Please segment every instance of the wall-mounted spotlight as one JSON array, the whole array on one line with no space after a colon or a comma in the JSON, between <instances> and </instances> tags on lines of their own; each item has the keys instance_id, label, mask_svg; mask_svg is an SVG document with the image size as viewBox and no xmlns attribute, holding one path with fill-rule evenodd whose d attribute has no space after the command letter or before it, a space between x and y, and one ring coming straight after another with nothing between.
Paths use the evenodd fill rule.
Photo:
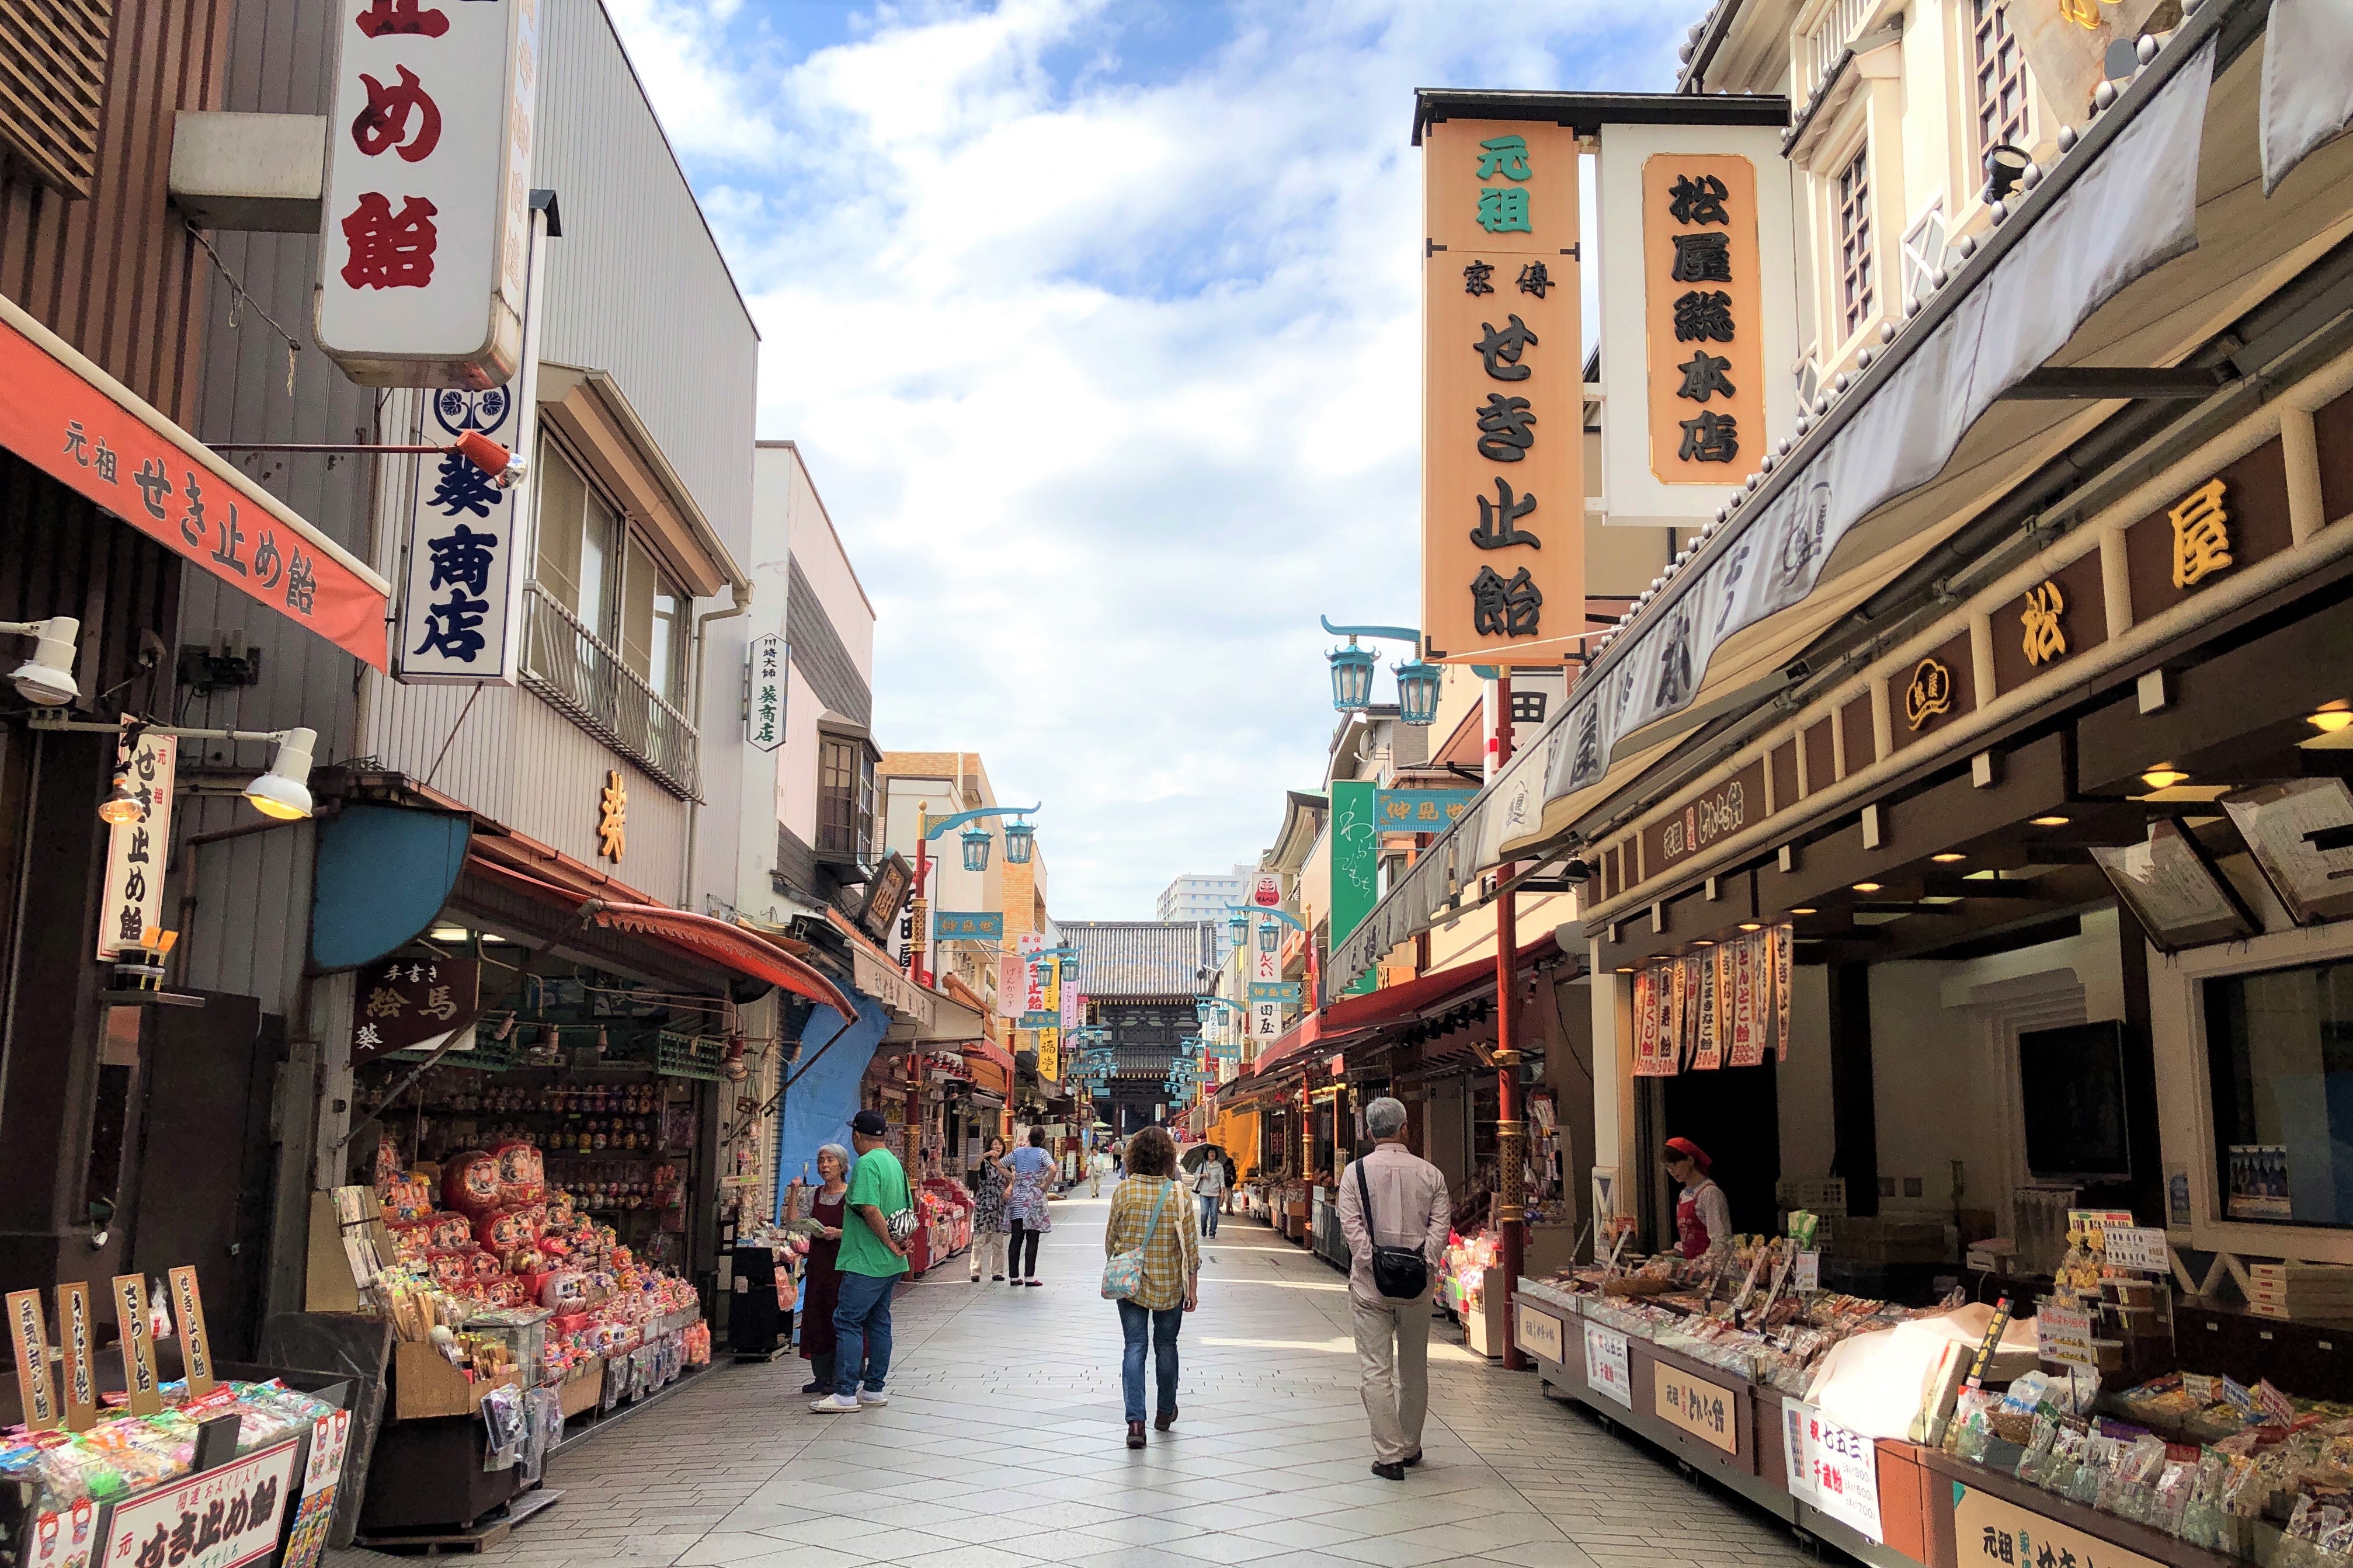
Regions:
<instances>
[{"instance_id":1,"label":"wall-mounted spotlight","mask_svg":"<svg viewBox=\"0 0 2353 1568\"><path fill-rule=\"evenodd\" d=\"M24 700L39 706L55 707L73 701L79 693L73 671L79 625L76 617L56 616L40 621L0 623L0 632L36 638L35 652L10 672L9 679Z\"/></svg>"}]
</instances>

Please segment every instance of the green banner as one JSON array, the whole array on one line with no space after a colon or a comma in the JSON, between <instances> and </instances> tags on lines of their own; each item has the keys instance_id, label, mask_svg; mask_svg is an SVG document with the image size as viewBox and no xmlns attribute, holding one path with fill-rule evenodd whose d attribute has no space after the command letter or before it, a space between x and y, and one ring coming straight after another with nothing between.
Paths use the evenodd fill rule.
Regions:
<instances>
[{"instance_id":1,"label":"green banner","mask_svg":"<svg viewBox=\"0 0 2353 1568\"><path fill-rule=\"evenodd\" d=\"M1378 897L1378 847L1381 830L1377 819L1377 787L1370 781L1335 781L1331 787L1331 883L1330 941L1335 951L1373 910ZM1343 994L1357 994L1373 989L1373 977L1367 973L1345 988Z\"/></svg>"}]
</instances>

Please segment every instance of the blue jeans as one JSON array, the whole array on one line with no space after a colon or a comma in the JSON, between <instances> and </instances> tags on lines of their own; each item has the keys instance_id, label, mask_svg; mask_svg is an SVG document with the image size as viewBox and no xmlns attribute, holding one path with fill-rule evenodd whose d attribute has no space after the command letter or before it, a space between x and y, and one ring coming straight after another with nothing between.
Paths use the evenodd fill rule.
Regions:
<instances>
[{"instance_id":1,"label":"blue jeans","mask_svg":"<svg viewBox=\"0 0 2353 1568\"><path fill-rule=\"evenodd\" d=\"M1209 1194L1199 1194L1198 1199L1200 1220L1200 1235L1212 1237L1217 1236L1219 1201L1217 1196Z\"/></svg>"},{"instance_id":2,"label":"blue jeans","mask_svg":"<svg viewBox=\"0 0 2353 1568\"><path fill-rule=\"evenodd\" d=\"M1148 1325L1155 1374L1155 1414L1172 1414L1177 1409L1176 1390L1178 1369L1177 1338L1184 1313L1181 1306L1155 1310L1124 1300L1117 1301L1124 1340L1122 1372L1126 1420L1138 1423L1146 1418L1144 1383Z\"/></svg>"},{"instance_id":3,"label":"blue jeans","mask_svg":"<svg viewBox=\"0 0 2353 1568\"><path fill-rule=\"evenodd\" d=\"M883 1391L892 1347L891 1299L899 1276L877 1277L845 1271L840 1276L833 1322L837 1340L835 1394L849 1398L857 1394L863 1367L865 1389L875 1394Z\"/></svg>"}]
</instances>

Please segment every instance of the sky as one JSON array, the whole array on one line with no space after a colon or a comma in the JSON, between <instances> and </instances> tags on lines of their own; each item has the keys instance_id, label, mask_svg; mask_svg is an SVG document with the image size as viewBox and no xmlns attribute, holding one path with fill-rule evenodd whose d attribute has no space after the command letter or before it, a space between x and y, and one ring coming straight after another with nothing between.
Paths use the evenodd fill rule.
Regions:
<instances>
[{"instance_id":1,"label":"sky","mask_svg":"<svg viewBox=\"0 0 2353 1568\"><path fill-rule=\"evenodd\" d=\"M1704 0L1335 0L1329 4L1060 0L850 5L753 0L606 0L763 333L759 435L798 444L876 611L875 734L885 750L977 750L1002 802L1044 803L1036 823L1055 919L1143 919L1173 876L1253 863L1281 826L1285 788L1320 788L1334 723L1319 613L1340 622L1414 625L1418 610L1419 155L1409 142L1416 87L1670 90L1677 48Z\"/></svg>"}]
</instances>

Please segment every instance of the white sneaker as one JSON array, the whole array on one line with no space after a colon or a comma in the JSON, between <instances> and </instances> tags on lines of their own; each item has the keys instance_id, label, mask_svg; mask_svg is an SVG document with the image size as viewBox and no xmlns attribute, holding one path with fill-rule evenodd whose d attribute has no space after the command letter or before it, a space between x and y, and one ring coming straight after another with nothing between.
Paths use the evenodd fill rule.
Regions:
<instances>
[{"instance_id":1,"label":"white sneaker","mask_svg":"<svg viewBox=\"0 0 2353 1568\"><path fill-rule=\"evenodd\" d=\"M810 1407L813 1412L823 1414L855 1413L861 1408L861 1402L856 1398L844 1396L838 1394L827 1395L813 1402Z\"/></svg>"},{"instance_id":2,"label":"white sneaker","mask_svg":"<svg viewBox=\"0 0 2353 1568\"><path fill-rule=\"evenodd\" d=\"M879 1392L868 1391L861 1388L857 1394L857 1404L860 1405L886 1405L890 1403L887 1392Z\"/></svg>"}]
</instances>

